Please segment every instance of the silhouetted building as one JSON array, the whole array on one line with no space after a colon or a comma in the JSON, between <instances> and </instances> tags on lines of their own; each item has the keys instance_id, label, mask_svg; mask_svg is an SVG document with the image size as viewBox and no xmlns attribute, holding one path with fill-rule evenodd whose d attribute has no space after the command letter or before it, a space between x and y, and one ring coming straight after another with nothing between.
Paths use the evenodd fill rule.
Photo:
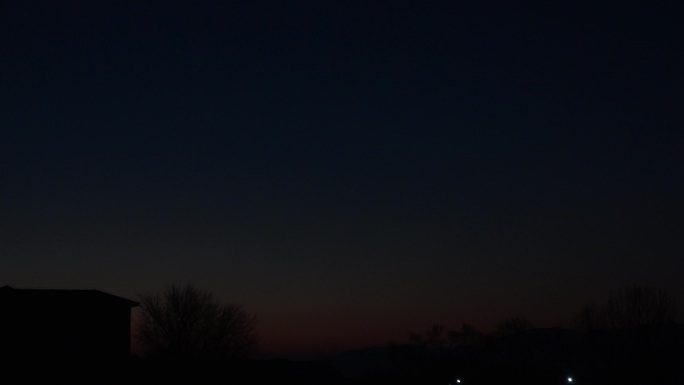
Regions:
<instances>
[{"instance_id":1,"label":"silhouetted building","mask_svg":"<svg viewBox=\"0 0 684 385\"><path fill-rule=\"evenodd\" d=\"M137 306L137 302L95 290L66 290L20 289L5 286L0 288L0 337L2 353L5 362L70 362L74 363L93 362L112 362L122 359L128 359L130 355L131 317L131 308Z\"/></svg>"}]
</instances>

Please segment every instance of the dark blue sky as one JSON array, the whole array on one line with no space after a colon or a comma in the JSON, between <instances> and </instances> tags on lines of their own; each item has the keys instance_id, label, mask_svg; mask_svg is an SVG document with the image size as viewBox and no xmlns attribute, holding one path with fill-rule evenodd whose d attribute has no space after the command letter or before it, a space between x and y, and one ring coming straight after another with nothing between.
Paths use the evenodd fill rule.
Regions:
<instances>
[{"instance_id":1,"label":"dark blue sky","mask_svg":"<svg viewBox=\"0 0 684 385\"><path fill-rule=\"evenodd\" d=\"M682 247L684 179L681 46L684 36L677 2L655 4L558 2L533 7L499 2L230 2L222 5L173 2L42 2L4 1L0 3L0 282L18 287L96 288L129 297L176 282L195 282L244 305L260 317L264 351L326 350L401 340L406 333L438 322L454 328L467 321L487 330L505 317L522 314L538 325L567 325L583 301L604 299L611 291L634 281L647 282L684 300Z\"/></svg>"}]
</instances>

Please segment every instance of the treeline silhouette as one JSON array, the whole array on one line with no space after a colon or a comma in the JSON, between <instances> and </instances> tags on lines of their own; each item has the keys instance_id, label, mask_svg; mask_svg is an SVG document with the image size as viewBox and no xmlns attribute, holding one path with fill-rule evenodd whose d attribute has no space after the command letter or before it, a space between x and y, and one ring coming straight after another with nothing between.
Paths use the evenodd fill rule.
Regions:
<instances>
[{"instance_id":1,"label":"treeline silhouette","mask_svg":"<svg viewBox=\"0 0 684 385\"><path fill-rule=\"evenodd\" d=\"M390 346L395 371L381 382L390 383L393 376L396 383L475 384L518 383L525 384L684 384L684 327L676 321L677 309L674 301L665 291L658 291L647 285L635 284L611 294L605 302L600 304L586 304L576 315L573 328L535 328L525 317L512 317L501 322L493 333L484 334L468 323L457 330L446 330L443 326L434 325L422 333L409 333L410 343Z\"/></svg>"},{"instance_id":2,"label":"treeline silhouette","mask_svg":"<svg viewBox=\"0 0 684 385\"><path fill-rule=\"evenodd\" d=\"M684 327L676 321L677 309L670 295L646 285L634 285L612 293L603 303L587 304L577 311L572 328L552 328L536 327L524 317L513 317L503 320L493 332L484 333L468 323L452 330L436 324L423 332L409 332L405 343L396 343L311 361L267 360L253 358L257 346L256 317L238 305L217 300L211 292L189 285L172 285L160 292L139 295L141 316L133 331L142 348L141 354L114 359L82 356L77 360L68 357L35 355L35 359L12 360L12 352L3 351L1 383L6 384L196 384L222 383L237 384L269 383L288 384L394 384L558 384L684 384Z\"/></svg>"}]
</instances>

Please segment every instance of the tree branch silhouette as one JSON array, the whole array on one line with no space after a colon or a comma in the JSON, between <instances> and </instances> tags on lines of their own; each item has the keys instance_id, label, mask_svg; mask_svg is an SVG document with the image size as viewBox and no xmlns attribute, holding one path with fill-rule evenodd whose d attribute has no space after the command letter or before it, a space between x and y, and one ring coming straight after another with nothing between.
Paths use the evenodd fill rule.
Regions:
<instances>
[{"instance_id":1,"label":"tree branch silhouette","mask_svg":"<svg viewBox=\"0 0 684 385\"><path fill-rule=\"evenodd\" d=\"M139 295L140 300L141 316L138 328L138 336L146 355L152 357L178 359L230 359L247 357L252 353L257 343L256 324L255 316L247 313L240 305L219 302L210 291L200 289L191 284L183 286L171 285L162 293L149 293Z\"/></svg>"}]
</instances>

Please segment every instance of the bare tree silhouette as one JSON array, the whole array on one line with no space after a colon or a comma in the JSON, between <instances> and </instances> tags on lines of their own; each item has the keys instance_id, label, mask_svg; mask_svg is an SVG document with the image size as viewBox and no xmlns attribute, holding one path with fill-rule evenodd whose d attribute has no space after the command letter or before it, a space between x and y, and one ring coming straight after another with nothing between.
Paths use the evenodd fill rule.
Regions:
<instances>
[{"instance_id":1,"label":"bare tree silhouette","mask_svg":"<svg viewBox=\"0 0 684 385\"><path fill-rule=\"evenodd\" d=\"M586 304L581 310L577 318L577 328L583 332L591 332L599 330L624 330L665 325L674 323L677 313L676 303L664 290L657 290L649 286L640 284L634 284L612 294L604 305L598 306L591 304Z\"/></svg>"},{"instance_id":2,"label":"bare tree silhouette","mask_svg":"<svg viewBox=\"0 0 684 385\"><path fill-rule=\"evenodd\" d=\"M620 383L681 383L682 377L681 367L683 334L675 321L677 311L676 304L667 292L642 284L634 284L611 294L605 302L598 305L586 304L577 315L577 329L587 337L587 350L585 355L593 376L607 382Z\"/></svg>"},{"instance_id":3,"label":"bare tree silhouette","mask_svg":"<svg viewBox=\"0 0 684 385\"><path fill-rule=\"evenodd\" d=\"M154 357L180 359L226 359L247 357L255 348L257 341L255 316L248 314L240 305L219 302L209 291L200 289L191 284L183 286L171 285L162 293L149 293L139 295L140 301L141 315L138 327L138 337L147 356Z\"/></svg>"}]
</instances>

